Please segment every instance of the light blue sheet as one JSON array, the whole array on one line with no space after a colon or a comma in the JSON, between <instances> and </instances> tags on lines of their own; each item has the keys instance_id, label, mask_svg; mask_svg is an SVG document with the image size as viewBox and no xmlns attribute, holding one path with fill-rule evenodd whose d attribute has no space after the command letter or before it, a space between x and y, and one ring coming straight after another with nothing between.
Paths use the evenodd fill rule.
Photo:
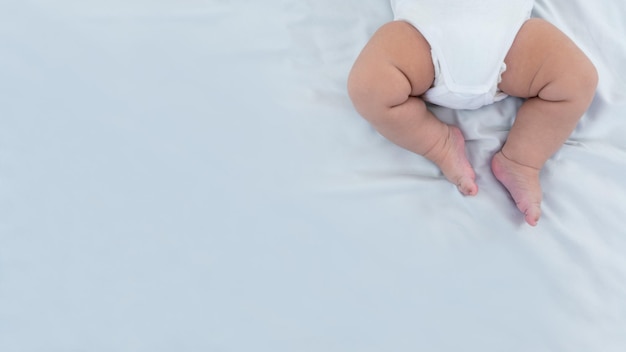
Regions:
<instances>
[{"instance_id":1,"label":"light blue sheet","mask_svg":"<svg viewBox=\"0 0 626 352\"><path fill-rule=\"evenodd\" d=\"M445 121L460 124L466 136L469 156L478 174L479 196L464 199L430 162L386 142L353 109L345 91L347 71L374 29L392 18L386 0L276 0L254 1L202 0L0 0L0 352L79 351L229 351L350 351L555 351L614 352L626 350L626 26L626 4L621 0L538 0L534 15L549 19L572 37L598 66L601 82L593 105L565 146L548 162L542 175L544 216L536 229L525 225L514 204L489 171L489 158L502 144L520 101L512 98L474 112L432 108Z\"/></svg>"}]
</instances>

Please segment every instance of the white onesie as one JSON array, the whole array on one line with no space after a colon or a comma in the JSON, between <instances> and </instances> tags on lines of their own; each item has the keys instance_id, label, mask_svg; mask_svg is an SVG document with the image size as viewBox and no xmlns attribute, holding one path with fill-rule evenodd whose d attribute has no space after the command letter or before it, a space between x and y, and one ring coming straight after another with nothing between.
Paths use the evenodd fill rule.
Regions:
<instances>
[{"instance_id":1,"label":"white onesie","mask_svg":"<svg viewBox=\"0 0 626 352\"><path fill-rule=\"evenodd\" d=\"M455 109L474 109L503 99L507 96L498 90L497 86L506 67L504 60L521 26L529 18L534 4L534 0L390 0L394 15L394 19L408 22L418 29L430 44L435 70L435 85L423 95L423 99L435 104Z\"/></svg>"}]
</instances>

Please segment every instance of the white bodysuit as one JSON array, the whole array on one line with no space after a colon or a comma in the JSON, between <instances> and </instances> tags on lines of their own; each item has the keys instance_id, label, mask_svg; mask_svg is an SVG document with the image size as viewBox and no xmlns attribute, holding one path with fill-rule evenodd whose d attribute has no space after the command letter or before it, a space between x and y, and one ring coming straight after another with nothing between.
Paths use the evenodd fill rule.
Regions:
<instances>
[{"instance_id":1,"label":"white bodysuit","mask_svg":"<svg viewBox=\"0 0 626 352\"><path fill-rule=\"evenodd\" d=\"M424 100L439 105L455 109L474 109L503 99L507 96L498 90L497 86L506 67L504 60L521 26L529 18L534 4L534 0L390 0L395 20L405 21L417 28L430 44L435 70L435 84L423 96Z\"/></svg>"}]
</instances>

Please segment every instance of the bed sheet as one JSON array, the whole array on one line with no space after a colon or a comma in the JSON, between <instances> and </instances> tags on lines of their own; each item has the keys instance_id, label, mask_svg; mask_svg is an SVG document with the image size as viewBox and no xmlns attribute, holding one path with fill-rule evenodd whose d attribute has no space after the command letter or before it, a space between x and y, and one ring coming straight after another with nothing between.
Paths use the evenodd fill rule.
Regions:
<instances>
[{"instance_id":1,"label":"bed sheet","mask_svg":"<svg viewBox=\"0 0 626 352\"><path fill-rule=\"evenodd\" d=\"M514 204L489 171L489 158L500 148L521 102L513 97L473 112L431 107L441 119L462 127L481 192L473 198L462 197L431 163L386 141L356 114L346 94L346 76L359 51L378 26L392 19L386 0L268 0L262 1L176 0L4 0L0 2L0 351L328 351L565 351L614 352L626 350L626 46L626 3L621 0L537 0L533 16L546 18L570 35L596 64L601 78L595 101L566 145L548 162L540 178L544 189L543 217L536 229L525 225Z\"/></svg>"}]
</instances>

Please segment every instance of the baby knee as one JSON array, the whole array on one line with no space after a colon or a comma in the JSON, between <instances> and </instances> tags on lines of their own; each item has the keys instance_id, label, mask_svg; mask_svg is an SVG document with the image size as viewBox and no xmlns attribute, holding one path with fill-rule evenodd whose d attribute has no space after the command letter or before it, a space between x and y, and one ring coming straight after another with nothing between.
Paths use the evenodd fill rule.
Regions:
<instances>
[{"instance_id":1,"label":"baby knee","mask_svg":"<svg viewBox=\"0 0 626 352\"><path fill-rule=\"evenodd\" d=\"M599 80L597 70L591 61L587 59L583 62L579 64L577 68L573 71L568 83L571 96L575 104L580 107L581 110L586 110L589 106L594 98L598 83Z\"/></svg>"},{"instance_id":2,"label":"baby knee","mask_svg":"<svg viewBox=\"0 0 626 352\"><path fill-rule=\"evenodd\" d=\"M540 93L539 96L547 100L556 101L569 101L586 109L594 98L599 79L597 70L593 64L587 57L583 57L574 63L570 61L569 68L565 70L559 69L560 74L544 87Z\"/></svg>"},{"instance_id":3,"label":"baby knee","mask_svg":"<svg viewBox=\"0 0 626 352\"><path fill-rule=\"evenodd\" d=\"M392 66L383 64L375 66L371 65L367 65L357 62L349 74L347 87L349 96L357 111L365 118L370 121L375 120L384 119L388 110L393 107L401 104L409 98L411 87L406 77L398 70Z\"/></svg>"},{"instance_id":4,"label":"baby knee","mask_svg":"<svg viewBox=\"0 0 626 352\"><path fill-rule=\"evenodd\" d=\"M347 85L348 94L353 105L359 114L367 118L370 114L370 112L374 107L372 103L373 95L372 82L366 77L364 73L355 66L350 73L348 80L348 87Z\"/></svg>"},{"instance_id":5,"label":"baby knee","mask_svg":"<svg viewBox=\"0 0 626 352\"><path fill-rule=\"evenodd\" d=\"M580 87L583 92L583 95L591 101L595 95L596 90L599 82L599 77L598 72L594 64L587 58L587 61L581 68L579 80L580 80Z\"/></svg>"},{"instance_id":6,"label":"baby knee","mask_svg":"<svg viewBox=\"0 0 626 352\"><path fill-rule=\"evenodd\" d=\"M567 74L567 78L564 79L564 84L568 89L573 98L584 103L590 103L595 94L599 79L597 70L594 64L582 53L583 57L576 61L576 63Z\"/></svg>"},{"instance_id":7,"label":"baby knee","mask_svg":"<svg viewBox=\"0 0 626 352\"><path fill-rule=\"evenodd\" d=\"M356 64L350 72L348 77L347 88L348 94L351 100L357 109L367 101L367 96L370 94L368 86L372 83L368 82L367 77L364 77L364 74Z\"/></svg>"}]
</instances>

